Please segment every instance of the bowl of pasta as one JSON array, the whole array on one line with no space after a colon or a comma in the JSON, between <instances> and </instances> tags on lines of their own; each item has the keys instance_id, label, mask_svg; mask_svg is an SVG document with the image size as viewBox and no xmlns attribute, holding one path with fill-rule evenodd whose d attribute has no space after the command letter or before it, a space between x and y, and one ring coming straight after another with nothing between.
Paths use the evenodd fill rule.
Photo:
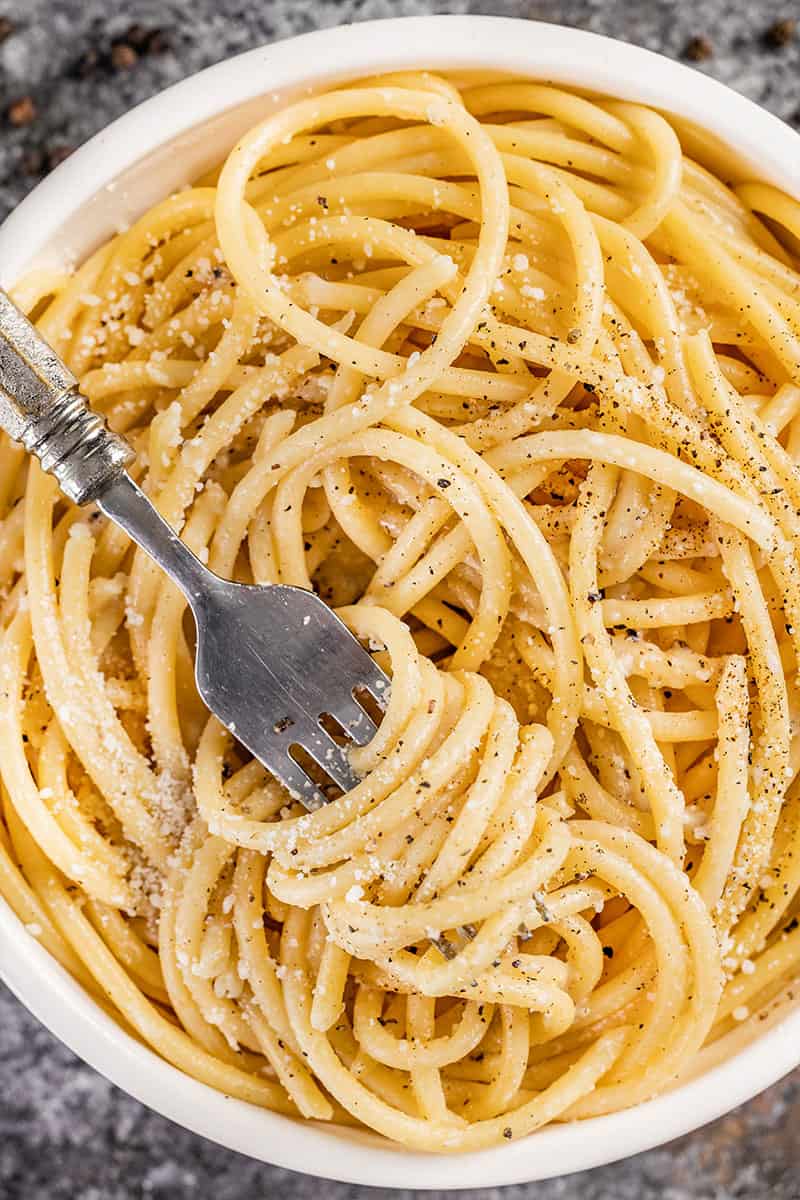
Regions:
<instances>
[{"instance_id":1,"label":"bowl of pasta","mask_svg":"<svg viewBox=\"0 0 800 1200\"><path fill-rule=\"evenodd\" d=\"M135 475L194 552L225 578L315 588L391 673L392 690L375 741L352 751L360 785L308 813L201 706L191 676L192 632L181 597L99 512L72 507L8 440L0 442L0 975L29 1009L76 1053L129 1093L189 1129L267 1162L362 1184L436 1189L517 1183L591 1167L664 1142L708 1122L761 1090L800 1062L800 1022L791 985L800 960L800 760L796 676L800 642L800 265L798 137L778 120L710 79L646 51L576 30L492 17L430 17L349 26L254 50L181 83L122 118L60 166L0 228L1 281L67 362L90 400L136 449Z\"/></svg>"}]
</instances>

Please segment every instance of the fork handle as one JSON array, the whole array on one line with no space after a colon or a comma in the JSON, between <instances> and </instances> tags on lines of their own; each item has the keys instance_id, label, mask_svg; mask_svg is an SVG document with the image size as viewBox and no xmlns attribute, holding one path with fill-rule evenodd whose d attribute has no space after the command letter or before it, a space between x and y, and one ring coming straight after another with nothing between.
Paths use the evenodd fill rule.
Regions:
<instances>
[{"instance_id":1,"label":"fork handle","mask_svg":"<svg viewBox=\"0 0 800 1200\"><path fill-rule=\"evenodd\" d=\"M9 297L0 288L0 427L37 457L43 468L55 477L63 492L78 505L94 501L173 578L194 607L199 604L215 577L199 561L124 470L135 454L127 442L109 430L102 416L93 412L80 392L77 380Z\"/></svg>"},{"instance_id":2,"label":"fork handle","mask_svg":"<svg viewBox=\"0 0 800 1200\"><path fill-rule=\"evenodd\" d=\"M79 390L78 382L35 328L5 293L0 289L0 427L37 457L44 470L53 475L64 493L77 504L82 505L97 499L110 483L121 476L134 455L127 441L109 430L102 416L91 411Z\"/></svg>"}]
</instances>

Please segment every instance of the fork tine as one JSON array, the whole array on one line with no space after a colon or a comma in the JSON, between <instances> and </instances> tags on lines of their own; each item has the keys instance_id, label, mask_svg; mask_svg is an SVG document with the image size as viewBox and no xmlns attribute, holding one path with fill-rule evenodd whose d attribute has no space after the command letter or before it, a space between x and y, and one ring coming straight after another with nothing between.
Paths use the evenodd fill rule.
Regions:
<instances>
[{"instance_id":1,"label":"fork tine","mask_svg":"<svg viewBox=\"0 0 800 1200\"><path fill-rule=\"evenodd\" d=\"M377 727L371 717L361 706L353 695L343 695L336 698L336 702L332 703L330 711L350 739L360 746L368 744L376 734Z\"/></svg>"},{"instance_id":2,"label":"fork tine","mask_svg":"<svg viewBox=\"0 0 800 1200\"><path fill-rule=\"evenodd\" d=\"M289 791L292 796L300 801L308 811L314 811L326 803L327 799L321 790L305 771L301 765L287 751L281 757L280 764L272 768L276 777Z\"/></svg>"},{"instance_id":3,"label":"fork tine","mask_svg":"<svg viewBox=\"0 0 800 1200\"><path fill-rule=\"evenodd\" d=\"M301 726L294 739L314 760L327 775L344 791L352 790L361 782L349 760L348 748L338 745L330 735L319 725L310 723Z\"/></svg>"},{"instance_id":4,"label":"fork tine","mask_svg":"<svg viewBox=\"0 0 800 1200\"><path fill-rule=\"evenodd\" d=\"M386 709L391 681L376 664L372 663L373 670L369 671L368 664L366 670L360 670L358 678L353 681L353 688L362 688L370 694L382 710Z\"/></svg>"}]
</instances>

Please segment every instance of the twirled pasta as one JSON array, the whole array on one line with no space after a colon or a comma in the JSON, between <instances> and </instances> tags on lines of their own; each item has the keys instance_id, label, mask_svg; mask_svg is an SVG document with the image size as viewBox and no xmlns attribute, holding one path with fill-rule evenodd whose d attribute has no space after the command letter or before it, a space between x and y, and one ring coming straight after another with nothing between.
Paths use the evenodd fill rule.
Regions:
<instances>
[{"instance_id":1,"label":"twirled pasta","mask_svg":"<svg viewBox=\"0 0 800 1200\"><path fill-rule=\"evenodd\" d=\"M308 814L204 710L193 687L191 631L183 599L147 558L95 512L74 510L14 444L0 441L0 774L0 892L25 924L107 1010L172 1064L228 1094L306 1118L359 1122L413 1148L458 1151L521 1136L549 1121L608 1113L666 1089L760 1012L798 970L800 894L797 661L800 644L800 317L796 203L760 181L732 187L687 155L703 146L649 109L520 80L445 79L418 71L362 81L274 112L240 141L220 169L158 205L71 273L34 272L15 294L80 379L86 395L136 447L135 475L192 549L224 577L316 587L391 673L392 691L375 741L352 752L360 786Z\"/></svg>"}]
</instances>

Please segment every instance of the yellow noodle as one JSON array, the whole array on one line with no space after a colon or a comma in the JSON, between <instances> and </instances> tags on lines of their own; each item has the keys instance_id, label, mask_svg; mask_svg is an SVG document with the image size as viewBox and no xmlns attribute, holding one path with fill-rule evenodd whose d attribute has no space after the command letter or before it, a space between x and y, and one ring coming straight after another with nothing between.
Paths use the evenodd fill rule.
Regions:
<instances>
[{"instance_id":1,"label":"yellow noodle","mask_svg":"<svg viewBox=\"0 0 800 1200\"><path fill-rule=\"evenodd\" d=\"M356 1122L415 1149L455 1153L523 1137L547 1121L584 1119L635 1104L675 1084L727 1044L741 1016L770 1003L799 969L800 749L794 736L800 644L800 331L797 202L756 179L729 189L714 155L659 113L534 82L445 78L418 71L362 80L272 113L194 186L162 201L73 272L34 271L13 292L80 378L85 394L135 446L135 475L194 552L225 578L317 588L393 677L374 741L351 752L359 786L309 814L205 712L194 687L185 601L149 560L95 512L74 510L17 447L0 440L0 892L23 924L109 1013L171 1063L221 1092L309 1119Z\"/></svg>"}]
</instances>

